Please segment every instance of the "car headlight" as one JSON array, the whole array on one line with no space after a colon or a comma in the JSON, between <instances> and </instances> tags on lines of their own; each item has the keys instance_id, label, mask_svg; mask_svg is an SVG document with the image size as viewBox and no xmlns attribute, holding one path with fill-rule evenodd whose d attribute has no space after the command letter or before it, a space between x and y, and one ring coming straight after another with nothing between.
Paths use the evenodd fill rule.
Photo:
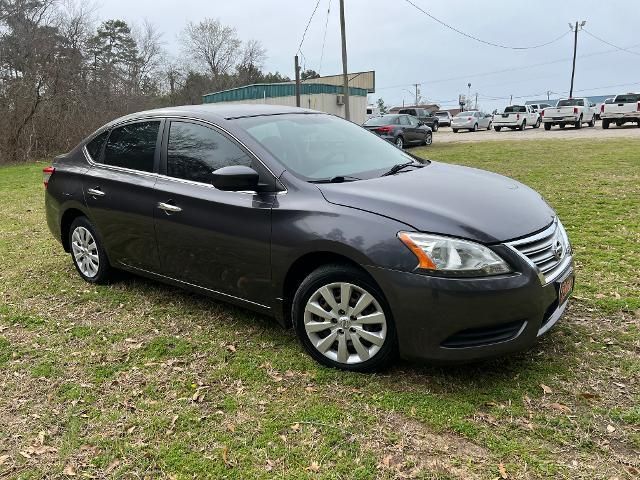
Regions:
<instances>
[{"instance_id":1,"label":"car headlight","mask_svg":"<svg viewBox=\"0 0 640 480\"><path fill-rule=\"evenodd\" d=\"M493 251L482 245L474 242L436 235L413 232L399 232L398 237L414 254L418 260L418 268L436 273L446 274L454 276L483 276L504 274L512 271L509 265Z\"/></svg>"}]
</instances>

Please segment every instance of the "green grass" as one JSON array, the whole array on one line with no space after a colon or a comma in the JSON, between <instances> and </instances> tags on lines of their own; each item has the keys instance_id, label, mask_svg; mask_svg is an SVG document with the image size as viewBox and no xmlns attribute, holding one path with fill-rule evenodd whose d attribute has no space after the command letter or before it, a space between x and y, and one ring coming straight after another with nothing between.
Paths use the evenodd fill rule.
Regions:
<instances>
[{"instance_id":1,"label":"green grass","mask_svg":"<svg viewBox=\"0 0 640 480\"><path fill-rule=\"evenodd\" d=\"M50 237L44 217L39 164L0 168L0 200L5 209L0 221L0 454L0 478L43 478L58 476L70 465L79 476L125 478L414 478L437 479L500 478L500 463L511 478L633 478L640 448L639 381L640 256L640 142L631 140L511 142L439 145L412 151L436 160L485 168L517 179L539 190L559 214L569 232L577 257L577 285L568 316L528 353L474 365L447 368L399 363L389 371L373 375L344 373L319 367L303 353L291 331L283 331L272 320L164 285L129 276L104 287L82 283L59 244ZM57 451L26 456L19 454L39 442L39 433L44 431L44 443Z\"/></svg>"}]
</instances>

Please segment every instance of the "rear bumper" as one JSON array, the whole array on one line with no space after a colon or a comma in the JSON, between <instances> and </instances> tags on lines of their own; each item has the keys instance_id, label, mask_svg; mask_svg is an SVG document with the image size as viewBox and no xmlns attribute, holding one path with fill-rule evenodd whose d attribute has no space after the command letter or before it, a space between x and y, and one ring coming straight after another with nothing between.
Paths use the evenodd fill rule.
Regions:
<instances>
[{"instance_id":1,"label":"rear bumper","mask_svg":"<svg viewBox=\"0 0 640 480\"><path fill-rule=\"evenodd\" d=\"M627 112L625 113L602 113L599 117L603 120L615 121L630 122L636 122L640 121L640 112Z\"/></svg>"},{"instance_id":2,"label":"rear bumper","mask_svg":"<svg viewBox=\"0 0 640 480\"><path fill-rule=\"evenodd\" d=\"M536 271L523 262L516 267L521 272L502 276L467 279L446 278L374 268L369 270L385 293L392 310L396 326L401 357L410 359L449 363L465 362L494 357L525 350L529 348L561 318L569 301L559 306L557 282L542 286ZM559 278L573 274L573 259Z\"/></svg>"},{"instance_id":3,"label":"rear bumper","mask_svg":"<svg viewBox=\"0 0 640 480\"><path fill-rule=\"evenodd\" d=\"M519 127L521 124L521 122L503 122L494 120L493 123L494 128L497 127Z\"/></svg>"},{"instance_id":4,"label":"rear bumper","mask_svg":"<svg viewBox=\"0 0 640 480\"><path fill-rule=\"evenodd\" d=\"M453 123L451 124L451 128L460 129L473 129L474 123L470 122L467 122L463 123Z\"/></svg>"},{"instance_id":5,"label":"rear bumper","mask_svg":"<svg viewBox=\"0 0 640 480\"><path fill-rule=\"evenodd\" d=\"M542 121L544 123L558 124L559 123L574 123L580 119L579 115L569 115L571 116L552 117L547 117L545 116Z\"/></svg>"}]
</instances>

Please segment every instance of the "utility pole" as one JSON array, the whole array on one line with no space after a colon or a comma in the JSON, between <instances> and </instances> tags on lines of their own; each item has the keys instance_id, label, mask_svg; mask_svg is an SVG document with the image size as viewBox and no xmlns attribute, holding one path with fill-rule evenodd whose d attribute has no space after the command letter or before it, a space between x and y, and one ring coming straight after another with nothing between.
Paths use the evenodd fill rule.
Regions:
<instances>
[{"instance_id":1,"label":"utility pole","mask_svg":"<svg viewBox=\"0 0 640 480\"><path fill-rule=\"evenodd\" d=\"M295 55L294 59L295 71L295 88L296 102L296 106L299 107L301 106L300 91L300 71L298 55Z\"/></svg>"},{"instance_id":2,"label":"utility pole","mask_svg":"<svg viewBox=\"0 0 640 480\"><path fill-rule=\"evenodd\" d=\"M475 110L478 110L478 94L476 91L475 98Z\"/></svg>"},{"instance_id":3,"label":"utility pole","mask_svg":"<svg viewBox=\"0 0 640 480\"><path fill-rule=\"evenodd\" d=\"M574 79L575 73L575 64L576 60L577 46L578 30L582 28L586 23L586 21L582 21L580 24L577 20L575 23L575 28L570 22L570 28L574 33L574 43L573 56L572 69L571 80L570 93L569 98L573 98Z\"/></svg>"},{"instance_id":4,"label":"utility pole","mask_svg":"<svg viewBox=\"0 0 640 480\"><path fill-rule=\"evenodd\" d=\"M467 106L466 110L470 110L469 105L470 107L470 102L471 94L470 96L471 83L468 83L468 94L466 100L466 106Z\"/></svg>"},{"instance_id":5,"label":"utility pole","mask_svg":"<svg viewBox=\"0 0 640 480\"><path fill-rule=\"evenodd\" d=\"M547 94L547 99L549 102L550 98L550 93L551 93L548 89Z\"/></svg>"},{"instance_id":6,"label":"utility pole","mask_svg":"<svg viewBox=\"0 0 640 480\"><path fill-rule=\"evenodd\" d=\"M345 110L345 119L350 121L349 94L349 85L347 63L347 53L346 40L345 25L344 4L344 0L340 0L340 24L341 28L342 50L343 81L344 96Z\"/></svg>"},{"instance_id":7,"label":"utility pole","mask_svg":"<svg viewBox=\"0 0 640 480\"><path fill-rule=\"evenodd\" d=\"M513 96L511 93L510 98L510 105L512 105Z\"/></svg>"},{"instance_id":8,"label":"utility pole","mask_svg":"<svg viewBox=\"0 0 640 480\"><path fill-rule=\"evenodd\" d=\"M415 104L413 104L417 107L419 103L419 99L420 95L419 88L421 84L415 83L417 84L413 84L415 88Z\"/></svg>"}]
</instances>

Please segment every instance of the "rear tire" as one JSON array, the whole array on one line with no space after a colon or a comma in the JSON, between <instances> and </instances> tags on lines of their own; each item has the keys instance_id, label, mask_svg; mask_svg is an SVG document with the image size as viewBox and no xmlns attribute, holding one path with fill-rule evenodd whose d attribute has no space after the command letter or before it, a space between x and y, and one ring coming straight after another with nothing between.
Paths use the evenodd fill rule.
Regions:
<instances>
[{"instance_id":1,"label":"rear tire","mask_svg":"<svg viewBox=\"0 0 640 480\"><path fill-rule=\"evenodd\" d=\"M591 119L592 120L588 122L588 126L591 127L595 127L595 115L593 115Z\"/></svg>"},{"instance_id":2,"label":"rear tire","mask_svg":"<svg viewBox=\"0 0 640 480\"><path fill-rule=\"evenodd\" d=\"M520 131L524 131L524 130L526 126L526 120L523 120L523 121L519 128Z\"/></svg>"},{"instance_id":3,"label":"rear tire","mask_svg":"<svg viewBox=\"0 0 640 480\"><path fill-rule=\"evenodd\" d=\"M439 128L439 123L437 122L435 122L432 128L433 133L434 132L437 132Z\"/></svg>"},{"instance_id":4,"label":"rear tire","mask_svg":"<svg viewBox=\"0 0 640 480\"><path fill-rule=\"evenodd\" d=\"M395 140L394 142L396 146L400 149L403 149L404 147L404 140L402 136L398 136Z\"/></svg>"},{"instance_id":5,"label":"rear tire","mask_svg":"<svg viewBox=\"0 0 640 480\"><path fill-rule=\"evenodd\" d=\"M497 132L500 132L502 127L498 126L494 126L494 130Z\"/></svg>"},{"instance_id":6,"label":"rear tire","mask_svg":"<svg viewBox=\"0 0 640 480\"><path fill-rule=\"evenodd\" d=\"M488 131L492 129L492 122L489 122L488 127L487 125L487 129Z\"/></svg>"},{"instance_id":7,"label":"rear tire","mask_svg":"<svg viewBox=\"0 0 640 480\"><path fill-rule=\"evenodd\" d=\"M478 123L474 124L472 131L475 132L478 130L478 124L476 124Z\"/></svg>"},{"instance_id":8,"label":"rear tire","mask_svg":"<svg viewBox=\"0 0 640 480\"><path fill-rule=\"evenodd\" d=\"M604 129L608 129L610 124L609 120L602 120L602 128ZM640 124L639 125L640 127Z\"/></svg>"},{"instance_id":9,"label":"rear tire","mask_svg":"<svg viewBox=\"0 0 640 480\"><path fill-rule=\"evenodd\" d=\"M552 125L549 123L544 123L544 129L547 131L551 130Z\"/></svg>"},{"instance_id":10,"label":"rear tire","mask_svg":"<svg viewBox=\"0 0 640 480\"><path fill-rule=\"evenodd\" d=\"M564 129L566 125L564 123L560 123L562 124L559 124L559 128L562 129Z\"/></svg>"},{"instance_id":11,"label":"rear tire","mask_svg":"<svg viewBox=\"0 0 640 480\"><path fill-rule=\"evenodd\" d=\"M102 244L102 241L95 228L86 217L80 216L75 219L70 226L68 234L72 260L77 271L83 280L89 283L102 284L107 282L111 273L111 267L105 251Z\"/></svg>"},{"instance_id":12,"label":"rear tire","mask_svg":"<svg viewBox=\"0 0 640 480\"><path fill-rule=\"evenodd\" d=\"M582 114L579 119L575 123L574 125L576 129L581 129L582 127L583 119Z\"/></svg>"},{"instance_id":13,"label":"rear tire","mask_svg":"<svg viewBox=\"0 0 640 480\"><path fill-rule=\"evenodd\" d=\"M541 123L541 119L539 117L533 127L534 128L536 129L540 127Z\"/></svg>"},{"instance_id":14,"label":"rear tire","mask_svg":"<svg viewBox=\"0 0 640 480\"><path fill-rule=\"evenodd\" d=\"M458 129L454 129L456 128L452 129L453 133L458 133Z\"/></svg>"},{"instance_id":15,"label":"rear tire","mask_svg":"<svg viewBox=\"0 0 640 480\"><path fill-rule=\"evenodd\" d=\"M382 292L365 273L354 267L337 264L332 264L318 268L305 278L295 293L292 306L292 320L297 335L307 353L318 362L329 367L360 372L380 370L390 364L397 354L397 340L395 327L389 306ZM358 313L358 302L364 298L367 303L366 308ZM343 302L342 295L344 291L350 297ZM358 320L366 316L370 320L365 323Z\"/></svg>"}]
</instances>

